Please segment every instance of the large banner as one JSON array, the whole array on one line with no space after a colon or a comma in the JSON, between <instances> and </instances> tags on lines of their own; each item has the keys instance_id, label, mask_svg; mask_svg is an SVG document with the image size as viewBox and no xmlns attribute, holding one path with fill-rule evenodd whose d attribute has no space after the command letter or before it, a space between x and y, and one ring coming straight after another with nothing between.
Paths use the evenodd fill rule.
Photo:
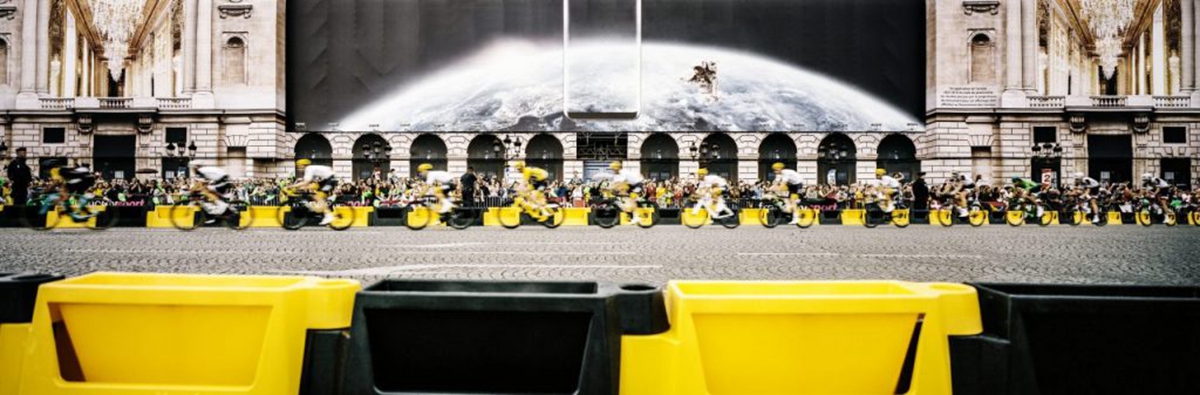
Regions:
<instances>
[{"instance_id":1,"label":"large banner","mask_svg":"<svg viewBox=\"0 0 1200 395\"><path fill-rule=\"evenodd\" d=\"M323 131L553 131L564 130L663 131L704 130L759 131L904 130L918 128L924 109L925 65L925 2L920 0L290 0L287 8L288 108L292 130Z\"/></svg>"}]
</instances>

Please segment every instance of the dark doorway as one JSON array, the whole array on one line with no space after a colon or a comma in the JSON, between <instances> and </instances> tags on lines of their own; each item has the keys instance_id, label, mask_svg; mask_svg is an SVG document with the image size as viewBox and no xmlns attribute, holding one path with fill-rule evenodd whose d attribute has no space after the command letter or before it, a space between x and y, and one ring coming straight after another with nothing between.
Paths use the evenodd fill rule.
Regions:
<instances>
[{"instance_id":1,"label":"dark doorway","mask_svg":"<svg viewBox=\"0 0 1200 395\"><path fill-rule=\"evenodd\" d=\"M710 174L720 176L728 181L733 182L738 179L737 167L738 167L737 149L736 142L728 134L720 133L715 133L707 136L702 142L700 149L700 161L699 166L708 170Z\"/></svg>"},{"instance_id":2,"label":"dark doorway","mask_svg":"<svg viewBox=\"0 0 1200 395\"><path fill-rule=\"evenodd\" d=\"M678 176L679 164L679 148L675 139L665 133L657 133L649 136L642 144L640 153L641 157L641 172L649 179L658 181L669 180Z\"/></svg>"},{"instance_id":3,"label":"dark doorway","mask_svg":"<svg viewBox=\"0 0 1200 395\"><path fill-rule=\"evenodd\" d=\"M1102 182L1118 183L1133 181L1133 159L1132 136L1126 135L1109 136L1105 135L1088 135L1088 160L1089 176Z\"/></svg>"},{"instance_id":4,"label":"dark doorway","mask_svg":"<svg viewBox=\"0 0 1200 395\"><path fill-rule=\"evenodd\" d=\"M544 169L549 173L550 179L559 181L563 180L563 157L564 149L558 138L548 134L539 134L530 139L526 147L526 160L528 165Z\"/></svg>"},{"instance_id":5,"label":"dark doorway","mask_svg":"<svg viewBox=\"0 0 1200 395\"><path fill-rule=\"evenodd\" d=\"M122 136L94 136L93 162L92 169L101 173L102 177L107 180L120 179L131 179L135 176L136 135L124 135Z\"/></svg>"},{"instance_id":6,"label":"dark doorway","mask_svg":"<svg viewBox=\"0 0 1200 395\"><path fill-rule=\"evenodd\" d=\"M835 133L827 136L822 140L818 148L818 183L829 185L848 185L856 182L856 147L852 139L843 133Z\"/></svg>"},{"instance_id":7,"label":"dark doorway","mask_svg":"<svg viewBox=\"0 0 1200 395\"><path fill-rule=\"evenodd\" d=\"M384 138L376 134L364 134L357 139L353 146L353 161L352 168L354 180L368 179L373 177L376 170L378 170L381 178L387 178L390 168L391 147Z\"/></svg>"},{"instance_id":8,"label":"dark doorway","mask_svg":"<svg viewBox=\"0 0 1200 395\"><path fill-rule=\"evenodd\" d=\"M795 142L788 135L781 133L774 133L767 136L762 142L759 147L759 153L758 176L759 180L763 180L774 181L775 174L772 168L775 163L782 163L788 169L796 169L797 155L797 148Z\"/></svg>"},{"instance_id":9,"label":"dark doorway","mask_svg":"<svg viewBox=\"0 0 1200 395\"><path fill-rule=\"evenodd\" d=\"M1170 183L1184 189L1190 189L1192 184L1191 175L1191 158L1163 158L1161 161L1161 178Z\"/></svg>"},{"instance_id":10,"label":"dark doorway","mask_svg":"<svg viewBox=\"0 0 1200 395\"><path fill-rule=\"evenodd\" d=\"M916 157L916 150L915 145L909 137L899 134L893 134L885 137L880 143L878 149L877 168L884 169L890 174L899 173L903 175L905 182L911 182L916 180L916 176L920 170L920 162Z\"/></svg>"},{"instance_id":11,"label":"dark doorway","mask_svg":"<svg viewBox=\"0 0 1200 395\"><path fill-rule=\"evenodd\" d=\"M448 161L447 157L448 151L447 147L441 138L432 134L424 134L414 139L410 151L410 177L416 177L418 165L427 163L431 164L435 170L447 170L448 166Z\"/></svg>"},{"instance_id":12,"label":"dark doorway","mask_svg":"<svg viewBox=\"0 0 1200 395\"><path fill-rule=\"evenodd\" d=\"M478 176L488 178L502 177L506 167L505 160L506 151L505 146L497 136L489 134L480 134L473 138L468 147L468 156L467 165L473 168Z\"/></svg>"},{"instance_id":13,"label":"dark doorway","mask_svg":"<svg viewBox=\"0 0 1200 395\"><path fill-rule=\"evenodd\" d=\"M294 157L296 160L303 159L309 159L313 165L319 165L332 167L333 163L332 155L333 151L330 143L326 137L317 133L310 133L303 136L298 140L294 149ZM303 176L297 167L297 177Z\"/></svg>"}]
</instances>

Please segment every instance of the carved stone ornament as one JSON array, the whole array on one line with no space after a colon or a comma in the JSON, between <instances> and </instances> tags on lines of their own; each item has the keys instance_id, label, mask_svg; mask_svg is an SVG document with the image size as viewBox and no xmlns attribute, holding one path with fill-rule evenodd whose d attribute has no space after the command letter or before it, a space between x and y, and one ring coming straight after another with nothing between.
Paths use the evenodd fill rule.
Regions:
<instances>
[{"instance_id":1,"label":"carved stone ornament","mask_svg":"<svg viewBox=\"0 0 1200 395\"><path fill-rule=\"evenodd\" d=\"M148 114L143 114L138 116L137 127L138 131L143 134L148 134L152 132L153 122L153 117Z\"/></svg>"},{"instance_id":2,"label":"carved stone ornament","mask_svg":"<svg viewBox=\"0 0 1200 395\"><path fill-rule=\"evenodd\" d=\"M1070 130L1074 133L1083 133L1087 131L1087 126L1086 117L1082 114L1072 114L1069 116Z\"/></svg>"},{"instance_id":3,"label":"carved stone ornament","mask_svg":"<svg viewBox=\"0 0 1200 395\"><path fill-rule=\"evenodd\" d=\"M250 19L253 8L253 4L243 3L239 0L229 4L218 5L218 9L220 13L220 18L225 19L231 17L242 17L246 19Z\"/></svg>"},{"instance_id":4,"label":"carved stone ornament","mask_svg":"<svg viewBox=\"0 0 1200 395\"><path fill-rule=\"evenodd\" d=\"M1000 3L999 0L964 0L963 3L964 13L967 15L971 15L975 13L988 13L992 15L998 15Z\"/></svg>"},{"instance_id":5,"label":"carved stone ornament","mask_svg":"<svg viewBox=\"0 0 1200 395\"><path fill-rule=\"evenodd\" d=\"M78 132L81 134L90 134L94 130L94 126L91 115L83 114L78 116L77 122Z\"/></svg>"},{"instance_id":6,"label":"carved stone ornament","mask_svg":"<svg viewBox=\"0 0 1200 395\"><path fill-rule=\"evenodd\" d=\"M1133 119L1133 129L1136 133L1143 134L1147 133L1150 128L1150 119L1148 114L1136 114Z\"/></svg>"},{"instance_id":7,"label":"carved stone ornament","mask_svg":"<svg viewBox=\"0 0 1200 395\"><path fill-rule=\"evenodd\" d=\"M7 0L3 1L0 1L0 18L9 20L13 20L16 14L17 8L15 5L11 4L11 0Z\"/></svg>"}]
</instances>

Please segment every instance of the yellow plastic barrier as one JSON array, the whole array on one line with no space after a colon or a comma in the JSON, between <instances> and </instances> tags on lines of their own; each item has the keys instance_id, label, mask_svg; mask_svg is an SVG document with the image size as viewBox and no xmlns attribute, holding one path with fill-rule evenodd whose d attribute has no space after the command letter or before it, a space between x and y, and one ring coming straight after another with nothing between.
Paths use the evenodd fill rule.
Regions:
<instances>
[{"instance_id":1,"label":"yellow plastic barrier","mask_svg":"<svg viewBox=\"0 0 1200 395\"><path fill-rule=\"evenodd\" d=\"M158 205L153 210L146 213L147 218L146 223L148 228L171 228L175 227L172 221L173 207L168 205ZM189 215L183 214L181 209L180 216L181 224L190 225L194 219L194 215Z\"/></svg>"},{"instance_id":2,"label":"yellow plastic barrier","mask_svg":"<svg viewBox=\"0 0 1200 395\"><path fill-rule=\"evenodd\" d=\"M949 395L951 390L948 336L979 334L982 330L975 289L962 284L889 282L669 282L667 294L670 331L653 336L622 336L621 395L810 394L894 394L915 329L920 328L909 395Z\"/></svg>"},{"instance_id":3,"label":"yellow plastic barrier","mask_svg":"<svg viewBox=\"0 0 1200 395\"><path fill-rule=\"evenodd\" d=\"M1108 225L1123 225L1121 214L1120 212L1108 212Z\"/></svg>"},{"instance_id":4,"label":"yellow plastic barrier","mask_svg":"<svg viewBox=\"0 0 1200 395\"><path fill-rule=\"evenodd\" d=\"M1026 215L1024 211L1006 211L1006 222L1010 224L1017 223L1024 223ZM1038 225L1035 223L1031 224L1032 225Z\"/></svg>"},{"instance_id":5,"label":"yellow plastic barrier","mask_svg":"<svg viewBox=\"0 0 1200 395\"><path fill-rule=\"evenodd\" d=\"M251 214L249 227L256 228L278 228L283 225L279 222L279 212L282 208L278 206L250 206Z\"/></svg>"},{"instance_id":6,"label":"yellow plastic barrier","mask_svg":"<svg viewBox=\"0 0 1200 395\"><path fill-rule=\"evenodd\" d=\"M365 206L363 207L340 207L336 210L353 210L354 212L353 222L351 223L351 227L367 227L370 223L370 217L376 208L369 206Z\"/></svg>"},{"instance_id":7,"label":"yellow plastic barrier","mask_svg":"<svg viewBox=\"0 0 1200 395\"><path fill-rule=\"evenodd\" d=\"M647 207L640 207L635 209L639 214L644 221L652 217L650 216L654 215L654 209ZM632 224L632 218L629 213L621 212L620 215L620 225L628 225Z\"/></svg>"},{"instance_id":8,"label":"yellow plastic barrier","mask_svg":"<svg viewBox=\"0 0 1200 395\"><path fill-rule=\"evenodd\" d=\"M936 226L944 226L946 225L942 219L947 218L951 221L954 221L954 218L957 214L945 209L940 209L938 210L933 210L929 211L929 224Z\"/></svg>"},{"instance_id":9,"label":"yellow plastic barrier","mask_svg":"<svg viewBox=\"0 0 1200 395\"><path fill-rule=\"evenodd\" d=\"M842 225L860 225L860 226L864 224L865 210L859 209L849 209L841 211L841 215L840 213Z\"/></svg>"},{"instance_id":10,"label":"yellow plastic barrier","mask_svg":"<svg viewBox=\"0 0 1200 395\"><path fill-rule=\"evenodd\" d=\"M484 214L484 226L501 226L500 217L501 215L505 216L506 222L513 223L520 220L521 213L521 209L513 207L503 207L499 208L489 208Z\"/></svg>"},{"instance_id":11,"label":"yellow plastic barrier","mask_svg":"<svg viewBox=\"0 0 1200 395\"><path fill-rule=\"evenodd\" d=\"M0 395L7 395L16 394L19 386L24 355L22 351L29 335L31 324L13 324L0 324Z\"/></svg>"},{"instance_id":12,"label":"yellow plastic barrier","mask_svg":"<svg viewBox=\"0 0 1200 395\"><path fill-rule=\"evenodd\" d=\"M75 222L66 212L60 213L58 209L46 211L47 223L56 223L55 229L79 229L95 227L96 217L89 218L86 222ZM106 206L92 206L89 208L95 212L103 212L109 208Z\"/></svg>"},{"instance_id":13,"label":"yellow plastic barrier","mask_svg":"<svg viewBox=\"0 0 1200 395\"><path fill-rule=\"evenodd\" d=\"M408 212L406 220L410 226L414 226L419 227L423 224L428 224L425 226L441 226L445 224L441 219L440 214L433 211L426 207L421 207L419 206Z\"/></svg>"},{"instance_id":14,"label":"yellow plastic barrier","mask_svg":"<svg viewBox=\"0 0 1200 395\"><path fill-rule=\"evenodd\" d=\"M18 395L78 395L143 394L147 395L250 394L298 394L307 331L311 329L336 329L349 327L355 294L360 288L358 281L295 277L174 275L99 273L43 285L40 289L26 348Z\"/></svg>"},{"instance_id":15,"label":"yellow plastic barrier","mask_svg":"<svg viewBox=\"0 0 1200 395\"><path fill-rule=\"evenodd\" d=\"M695 224L701 222L702 219L709 218L706 225L712 225L711 218L707 217L706 209L701 209L697 214L693 214L693 207L691 205L681 208L681 222L684 224Z\"/></svg>"},{"instance_id":16,"label":"yellow plastic barrier","mask_svg":"<svg viewBox=\"0 0 1200 395\"><path fill-rule=\"evenodd\" d=\"M746 209L742 209L739 214L740 220L741 225L762 225L761 217L763 209L757 208L748 208Z\"/></svg>"},{"instance_id":17,"label":"yellow plastic barrier","mask_svg":"<svg viewBox=\"0 0 1200 395\"><path fill-rule=\"evenodd\" d=\"M591 212L591 208L581 208L567 207L563 209L564 215L562 226L585 226L589 225L589 217Z\"/></svg>"}]
</instances>

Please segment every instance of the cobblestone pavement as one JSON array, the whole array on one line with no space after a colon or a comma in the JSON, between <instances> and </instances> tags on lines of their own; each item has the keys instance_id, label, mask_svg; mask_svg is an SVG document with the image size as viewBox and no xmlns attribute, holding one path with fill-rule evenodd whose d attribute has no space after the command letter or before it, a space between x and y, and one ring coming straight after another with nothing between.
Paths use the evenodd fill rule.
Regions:
<instances>
[{"instance_id":1,"label":"cobblestone pavement","mask_svg":"<svg viewBox=\"0 0 1200 395\"><path fill-rule=\"evenodd\" d=\"M1126 226L1098 228L988 226L983 228L914 226L907 229L828 226L806 229L769 229L747 226L734 230L715 228L692 230L677 226L640 229L567 228L552 230L529 227L516 230L477 228L464 231L433 229L416 232L401 228L375 228L337 232L319 229L290 232L279 230L250 230L243 233L211 228L188 233L171 230L114 229L103 232L64 230L43 233L20 229L0 229L0 272L23 271L53 272L75 275L96 271L139 271L226 274L305 274L356 278L370 281L385 277L564 280L568 279L661 282L671 279L898 279L920 281L989 281L1089 283L1200 284L1200 227Z\"/></svg>"}]
</instances>

